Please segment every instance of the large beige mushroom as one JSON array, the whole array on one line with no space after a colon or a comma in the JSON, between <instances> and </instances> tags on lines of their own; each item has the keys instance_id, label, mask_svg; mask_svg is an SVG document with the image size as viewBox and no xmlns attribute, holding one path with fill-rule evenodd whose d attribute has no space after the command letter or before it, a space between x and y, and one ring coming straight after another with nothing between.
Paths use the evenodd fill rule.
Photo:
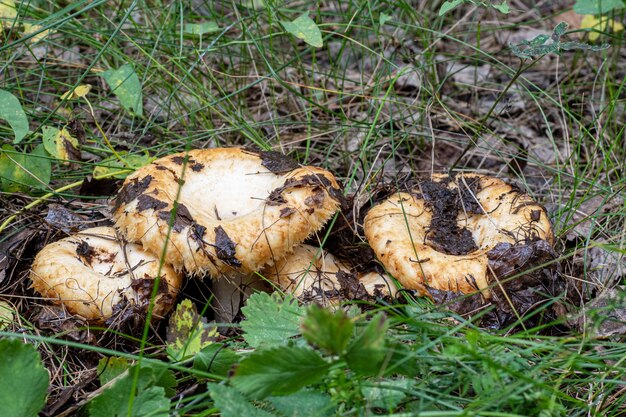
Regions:
<instances>
[{"instance_id":1,"label":"large beige mushroom","mask_svg":"<svg viewBox=\"0 0 626 417\"><path fill-rule=\"evenodd\" d=\"M396 295L397 289L392 280L376 272L360 274L353 273L348 265L337 259L334 255L314 246L302 244L296 247L292 253L261 271L261 275L278 286L284 292L294 295L304 302L313 302L323 305L332 305L345 300L367 298L377 298L392 297Z\"/></svg>"},{"instance_id":2,"label":"large beige mushroom","mask_svg":"<svg viewBox=\"0 0 626 417\"><path fill-rule=\"evenodd\" d=\"M308 236L318 230L338 209L341 196L339 186L332 173L316 167L302 166L276 152L255 151L238 148L216 148L190 151L158 159L129 176L114 202L113 215L117 226L128 240L142 243L144 247L156 253L165 253L165 260L179 270L183 268L193 275L217 277L249 274L282 257Z\"/></svg>"},{"instance_id":3,"label":"large beige mushroom","mask_svg":"<svg viewBox=\"0 0 626 417\"><path fill-rule=\"evenodd\" d=\"M95 227L47 245L37 255L31 269L32 288L44 297L56 304L64 306L69 312L80 316L92 323L103 323L116 312L126 307L140 308L146 311L149 305L156 277L160 277L153 312L154 318L160 318L172 308L183 278L169 265L160 263L159 257L145 250L140 245L124 242L116 233L115 229L108 227Z\"/></svg>"},{"instance_id":4,"label":"large beige mushroom","mask_svg":"<svg viewBox=\"0 0 626 417\"><path fill-rule=\"evenodd\" d=\"M496 178L474 174L459 174L454 176L437 175L406 192L398 192L370 210L365 217L364 226L365 235L376 256L389 272L407 288L416 290L421 294L428 294L428 287L439 290L470 293L482 290L484 295L489 296L489 291L485 289L493 282L489 257L497 252L491 252L498 245L498 253L502 253L502 245L523 245L542 240L552 246L554 238L546 210L526 194Z\"/></svg>"}]
</instances>

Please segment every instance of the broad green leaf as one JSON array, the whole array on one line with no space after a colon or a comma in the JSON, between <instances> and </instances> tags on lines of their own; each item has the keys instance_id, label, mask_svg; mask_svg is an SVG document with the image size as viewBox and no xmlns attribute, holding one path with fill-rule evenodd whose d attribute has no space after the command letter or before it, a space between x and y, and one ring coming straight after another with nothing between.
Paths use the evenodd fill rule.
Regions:
<instances>
[{"instance_id":1,"label":"broad green leaf","mask_svg":"<svg viewBox=\"0 0 626 417\"><path fill-rule=\"evenodd\" d=\"M449 1L445 1L440 7L439 12L439 16L443 16L444 15L458 6L464 2L466 0L453 0Z\"/></svg>"},{"instance_id":2,"label":"broad green leaf","mask_svg":"<svg viewBox=\"0 0 626 417\"><path fill-rule=\"evenodd\" d=\"M97 370L99 377L100 384L104 385L117 377L129 369L130 365L127 359L119 357L104 357L98 362Z\"/></svg>"},{"instance_id":3,"label":"broad green leaf","mask_svg":"<svg viewBox=\"0 0 626 417\"><path fill-rule=\"evenodd\" d=\"M288 396L272 397L267 398L277 412L286 417L325 417L335 415L336 408L330 396L322 392L302 390Z\"/></svg>"},{"instance_id":4,"label":"broad green leaf","mask_svg":"<svg viewBox=\"0 0 626 417\"><path fill-rule=\"evenodd\" d=\"M329 309L323 308L317 305L311 305L308 309L302 324L302 332L305 339L311 344L323 350L332 355L340 355L344 352L353 333L354 325L352 321L341 309L334 312Z\"/></svg>"},{"instance_id":5,"label":"broad green leaf","mask_svg":"<svg viewBox=\"0 0 626 417\"><path fill-rule=\"evenodd\" d=\"M121 105L128 111L138 116L142 116L143 110L143 106L142 87L138 77L133 68L130 64L126 64L115 70L107 70L101 74L113 92L120 101Z\"/></svg>"},{"instance_id":6,"label":"broad green leaf","mask_svg":"<svg viewBox=\"0 0 626 417\"><path fill-rule=\"evenodd\" d=\"M203 349L195 355L193 365L194 369L200 370L219 375L227 376L232 367L239 361L240 357L233 351L227 348L222 343L213 343Z\"/></svg>"},{"instance_id":7,"label":"broad green leaf","mask_svg":"<svg viewBox=\"0 0 626 417\"><path fill-rule=\"evenodd\" d=\"M126 172L114 175L114 178L123 179L135 170L150 163L156 159L155 157L149 155L147 151L143 154L129 154L127 151L117 152L123 158L124 162L120 161L116 156L110 157L100 162L93 170L93 175L97 177L101 176L105 176L112 173L122 171L128 171Z\"/></svg>"},{"instance_id":8,"label":"broad green leaf","mask_svg":"<svg viewBox=\"0 0 626 417\"><path fill-rule=\"evenodd\" d=\"M289 23L289 21L280 21L285 30L310 45L318 48L323 46L323 42L321 32L316 23L305 13Z\"/></svg>"},{"instance_id":9,"label":"broad green leaf","mask_svg":"<svg viewBox=\"0 0 626 417\"><path fill-rule=\"evenodd\" d=\"M73 100L78 99L84 97L89 93L91 89L91 85L87 84L78 85L75 89L68 91L61 95L61 100Z\"/></svg>"},{"instance_id":10,"label":"broad green leaf","mask_svg":"<svg viewBox=\"0 0 626 417\"><path fill-rule=\"evenodd\" d=\"M282 346L269 349L260 349L254 352L244 359L239 365L232 380L233 385L243 392L257 398L263 398L269 395L286 395L297 391L306 386L320 381L327 373L330 366L317 352L308 348L292 346Z\"/></svg>"},{"instance_id":11,"label":"broad green leaf","mask_svg":"<svg viewBox=\"0 0 626 417\"><path fill-rule=\"evenodd\" d=\"M506 1L501 2L503 3L497 4L491 4L491 7L500 12L504 14L509 14L510 12L510 8Z\"/></svg>"},{"instance_id":12,"label":"broad green leaf","mask_svg":"<svg viewBox=\"0 0 626 417\"><path fill-rule=\"evenodd\" d=\"M27 117L18 99L12 94L4 90L0 90L0 119L5 120L13 130L15 138L13 143L16 144L22 141L29 131L29 126Z\"/></svg>"},{"instance_id":13,"label":"broad green leaf","mask_svg":"<svg viewBox=\"0 0 626 417\"><path fill-rule=\"evenodd\" d=\"M200 36L207 34L218 32L222 29L214 22L210 21L209 22L195 23L186 23L184 26L183 32L187 34L193 35Z\"/></svg>"},{"instance_id":14,"label":"broad green leaf","mask_svg":"<svg viewBox=\"0 0 626 417\"><path fill-rule=\"evenodd\" d=\"M268 347L286 344L291 338L300 334L300 327L299 325L301 318L304 314L304 309L298 305L297 301L291 296L286 297L282 300L280 294L276 293L270 295L266 293L254 293L247 301L247 305L241 309L246 318L241 324L241 327L244 332L243 337L250 346L255 347L263 346Z\"/></svg>"},{"instance_id":15,"label":"broad green leaf","mask_svg":"<svg viewBox=\"0 0 626 417\"><path fill-rule=\"evenodd\" d=\"M39 145L34 149L32 153L28 154L17 152L11 145L4 145L0 151L0 174L3 190L8 192L27 191L32 188L37 189L45 188L49 184L51 175L51 163L48 155L43 145Z\"/></svg>"},{"instance_id":16,"label":"broad green leaf","mask_svg":"<svg viewBox=\"0 0 626 417\"><path fill-rule=\"evenodd\" d=\"M612 10L621 9L625 7L623 0L577 0L573 7L574 12L584 15L589 14L596 15L608 13Z\"/></svg>"},{"instance_id":17,"label":"broad green leaf","mask_svg":"<svg viewBox=\"0 0 626 417\"><path fill-rule=\"evenodd\" d=\"M133 389L134 367L129 368L128 373L117 381L89 403L88 408L90 417L119 417L123 416L142 417L168 417L170 400L166 396L166 391L164 387L159 385L160 371L150 366L142 366L139 371L139 375L131 409L129 411L129 405Z\"/></svg>"},{"instance_id":18,"label":"broad green leaf","mask_svg":"<svg viewBox=\"0 0 626 417\"><path fill-rule=\"evenodd\" d=\"M178 305L176 310L170 318L167 330L167 352L177 361L194 356L204 348L214 342L217 332L217 328L207 324L206 318L199 315L195 306L189 299L185 299Z\"/></svg>"},{"instance_id":19,"label":"broad green leaf","mask_svg":"<svg viewBox=\"0 0 626 417\"><path fill-rule=\"evenodd\" d=\"M77 139L73 137L67 129L63 128L60 130L54 127L44 126L42 129L43 143L44 147L49 154L59 160L64 161L64 164L69 164L69 161L77 158L79 149L79 143Z\"/></svg>"},{"instance_id":20,"label":"broad green leaf","mask_svg":"<svg viewBox=\"0 0 626 417\"><path fill-rule=\"evenodd\" d=\"M0 339L0 408L3 417L32 417L37 415L45 405L45 401L49 379L48 373L42 364L40 356L34 347L18 340L8 339Z\"/></svg>"},{"instance_id":21,"label":"broad green leaf","mask_svg":"<svg viewBox=\"0 0 626 417\"><path fill-rule=\"evenodd\" d=\"M234 388L224 385L213 383L209 383L207 386L211 396L222 417L275 417L275 415L260 409L248 401L248 399Z\"/></svg>"},{"instance_id":22,"label":"broad green leaf","mask_svg":"<svg viewBox=\"0 0 626 417\"><path fill-rule=\"evenodd\" d=\"M349 366L354 372L365 375L376 375L380 373L383 362L388 352L385 345L385 340L387 333L388 325L383 314L377 314L367 325L364 329L359 332L356 338L351 342L345 357L345 359Z\"/></svg>"}]
</instances>

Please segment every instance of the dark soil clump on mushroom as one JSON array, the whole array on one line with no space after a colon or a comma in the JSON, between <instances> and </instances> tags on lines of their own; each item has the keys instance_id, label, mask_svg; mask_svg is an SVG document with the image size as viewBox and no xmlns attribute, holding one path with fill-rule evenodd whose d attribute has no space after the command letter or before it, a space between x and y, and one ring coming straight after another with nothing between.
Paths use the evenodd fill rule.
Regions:
<instances>
[{"instance_id":1,"label":"dark soil clump on mushroom","mask_svg":"<svg viewBox=\"0 0 626 417\"><path fill-rule=\"evenodd\" d=\"M474 213L483 213L474 196L479 190L479 181L474 181L467 184L459 183L459 188L452 190L448 188L446 181L438 182L427 180L418 184L421 196L432 213L432 218L429 228L428 239L431 246L441 252L453 255L462 255L470 253L478 249L469 230L458 226L457 217L459 212Z\"/></svg>"}]
</instances>

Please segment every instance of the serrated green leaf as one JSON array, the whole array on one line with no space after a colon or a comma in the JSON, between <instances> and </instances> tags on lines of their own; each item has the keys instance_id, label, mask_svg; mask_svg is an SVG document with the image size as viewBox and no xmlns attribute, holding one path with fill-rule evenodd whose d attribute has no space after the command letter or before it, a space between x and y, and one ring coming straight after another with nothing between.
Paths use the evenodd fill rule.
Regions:
<instances>
[{"instance_id":1,"label":"serrated green leaf","mask_svg":"<svg viewBox=\"0 0 626 417\"><path fill-rule=\"evenodd\" d=\"M287 396L273 397L266 398L278 412L285 417L325 417L335 415L335 406L330 395L316 391L307 391L303 390Z\"/></svg>"},{"instance_id":2,"label":"serrated green leaf","mask_svg":"<svg viewBox=\"0 0 626 417\"><path fill-rule=\"evenodd\" d=\"M27 117L18 99L12 94L4 90L0 90L0 119L5 120L10 126L14 133L14 144L21 142L24 137L29 133L29 126Z\"/></svg>"},{"instance_id":3,"label":"serrated green leaf","mask_svg":"<svg viewBox=\"0 0 626 417\"><path fill-rule=\"evenodd\" d=\"M49 379L48 373L42 364L40 356L35 348L18 340L8 339L0 339L0 406L2 417L29 417L36 416L45 404Z\"/></svg>"},{"instance_id":4,"label":"serrated green leaf","mask_svg":"<svg viewBox=\"0 0 626 417\"><path fill-rule=\"evenodd\" d=\"M42 129L43 143L44 147L49 154L59 160L66 161L72 159L77 152L79 147L79 143L77 139L72 136L67 129L63 128L60 130L54 127L44 126Z\"/></svg>"},{"instance_id":5,"label":"serrated green leaf","mask_svg":"<svg viewBox=\"0 0 626 417\"><path fill-rule=\"evenodd\" d=\"M167 352L177 361L192 357L214 341L217 334L217 327L208 325L206 318L199 315L195 306L189 299L185 299L177 306L176 310L170 318L167 330Z\"/></svg>"},{"instance_id":6,"label":"serrated green leaf","mask_svg":"<svg viewBox=\"0 0 626 417\"><path fill-rule=\"evenodd\" d=\"M351 369L355 372L362 375L376 375L380 373L382 365L387 353L385 342L388 326L387 322L382 314L377 314L367 325L364 329L360 331L351 343L345 356L345 359Z\"/></svg>"},{"instance_id":7,"label":"serrated green leaf","mask_svg":"<svg viewBox=\"0 0 626 417\"><path fill-rule=\"evenodd\" d=\"M130 64L126 64L119 68L114 70L107 70L101 74L115 95L120 101L121 105L128 111L138 116L142 116L143 110L143 101L141 84L138 77L133 68Z\"/></svg>"},{"instance_id":8,"label":"serrated green leaf","mask_svg":"<svg viewBox=\"0 0 626 417\"><path fill-rule=\"evenodd\" d=\"M170 400L166 396L166 391L164 387L157 384L162 375L162 371L151 366L142 366L139 370L139 376L137 382L136 391L133 391L134 367L129 368L128 373L117 381L110 387L106 389L98 396L89 402L88 408L90 417L119 417L123 416L142 417L146 416L157 417L168 417ZM133 398L132 407L129 411L129 404L131 400L131 394Z\"/></svg>"},{"instance_id":9,"label":"serrated green leaf","mask_svg":"<svg viewBox=\"0 0 626 417\"><path fill-rule=\"evenodd\" d=\"M621 9L625 7L623 0L577 0L573 7L574 12L584 15L587 14L597 15L602 14L606 14L612 10Z\"/></svg>"},{"instance_id":10,"label":"serrated green leaf","mask_svg":"<svg viewBox=\"0 0 626 417\"><path fill-rule=\"evenodd\" d=\"M241 309L246 318L241 324L241 327L244 332L243 337L250 346L255 347L263 346L268 347L282 345L286 343L292 338L300 333L300 327L299 325L301 318L304 314L304 310L291 295L282 300L280 294L276 293L270 295L266 293L254 293L247 301L246 306Z\"/></svg>"},{"instance_id":11,"label":"serrated green leaf","mask_svg":"<svg viewBox=\"0 0 626 417\"><path fill-rule=\"evenodd\" d=\"M239 364L232 380L233 385L243 392L257 398L263 398L269 395L286 395L297 391L306 386L320 381L326 374L330 366L317 352L308 348L282 346L269 349L260 349L252 353Z\"/></svg>"},{"instance_id":12,"label":"serrated green leaf","mask_svg":"<svg viewBox=\"0 0 626 417\"><path fill-rule=\"evenodd\" d=\"M332 311L328 309L315 305L311 305L308 309L302 324L302 330L304 338L311 344L323 350L332 355L339 355L344 352L353 333L354 325L351 319L347 317L343 310Z\"/></svg>"},{"instance_id":13,"label":"serrated green leaf","mask_svg":"<svg viewBox=\"0 0 626 417\"><path fill-rule=\"evenodd\" d=\"M221 30L217 23L212 21L207 22L197 23L187 23L184 25L183 32L190 35L201 36L207 34L218 32Z\"/></svg>"},{"instance_id":14,"label":"serrated green leaf","mask_svg":"<svg viewBox=\"0 0 626 417\"><path fill-rule=\"evenodd\" d=\"M226 347L220 343L214 343L202 349L202 350L195 355L193 367L195 369L219 375L227 376L230 370L240 359L239 355Z\"/></svg>"},{"instance_id":15,"label":"serrated green leaf","mask_svg":"<svg viewBox=\"0 0 626 417\"><path fill-rule=\"evenodd\" d=\"M51 175L51 163L48 155L43 145L38 145L30 154L17 152L11 145L4 145L0 151L0 174L3 190L8 192L27 191L31 189L41 189L46 188L50 181Z\"/></svg>"},{"instance_id":16,"label":"serrated green leaf","mask_svg":"<svg viewBox=\"0 0 626 417\"><path fill-rule=\"evenodd\" d=\"M308 44L317 48L323 47L323 42L321 32L316 23L309 17L307 12L290 22L288 21L280 21L285 30L294 36L302 40Z\"/></svg>"},{"instance_id":17,"label":"serrated green leaf","mask_svg":"<svg viewBox=\"0 0 626 417\"><path fill-rule=\"evenodd\" d=\"M405 391L411 389L415 383L413 380L405 379L393 379L391 380L382 380L377 385L368 387L366 386L362 388L363 395L370 406L376 408L385 409L392 413L406 396Z\"/></svg>"},{"instance_id":18,"label":"serrated green leaf","mask_svg":"<svg viewBox=\"0 0 626 417\"><path fill-rule=\"evenodd\" d=\"M100 384L104 385L117 377L126 371L130 366L127 359L119 357L105 357L100 360L97 367L97 371L99 376Z\"/></svg>"},{"instance_id":19,"label":"serrated green leaf","mask_svg":"<svg viewBox=\"0 0 626 417\"><path fill-rule=\"evenodd\" d=\"M214 402L216 407L220 410L220 416L225 417L276 417L275 415L255 407L247 398L234 388L224 385L213 383L208 383L207 387Z\"/></svg>"},{"instance_id":20,"label":"serrated green leaf","mask_svg":"<svg viewBox=\"0 0 626 417\"><path fill-rule=\"evenodd\" d=\"M150 163L156 159L155 157L151 156L146 152L143 154L129 154L127 151L117 152L123 158L124 162L120 161L116 156L111 157L103 160L94 168L93 173L94 176L104 176L114 172L127 171L113 176L114 178L123 179L135 170L144 166Z\"/></svg>"},{"instance_id":21,"label":"serrated green leaf","mask_svg":"<svg viewBox=\"0 0 626 417\"><path fill-rule=\"evenodd\" d=\"M568 24L565 22L561 22L554 28L553 33L554 36L559 38L564 35L568 27Z\"/></svg>"}]
</instances>

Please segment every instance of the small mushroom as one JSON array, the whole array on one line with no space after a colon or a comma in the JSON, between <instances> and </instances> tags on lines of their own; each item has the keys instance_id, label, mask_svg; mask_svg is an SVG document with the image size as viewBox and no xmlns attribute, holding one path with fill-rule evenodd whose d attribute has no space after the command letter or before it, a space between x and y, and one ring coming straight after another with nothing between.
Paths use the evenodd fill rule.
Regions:
<instances>
[{"instance_id":1,"label":"small mushroom","mask_svg":"<svg viewBox=\"0 0 626 417\"><path fill-rule=\"evenodd\" d=\"M365 236L379 260L391 274L407 288L416 290L423 295L428 294L428 287L438 290L468 293L480 291L487 297L491 294L487 288L493 280L492 266L489 261L495 257L494 247L501 252L502 245L529 245L537 241L545 241L548 248L552 245L554 239L550 223L545 209L530 197L497 178L468 173L451 176L438 174L406 192L396 193L380 204L375 206L367 213L364 223Z\"/></svg>"},{"instance_id":2,"label":"small mushroom","mask_svg":"<svg viewBox=\"0 0 626 417\"><path fill-rule=\"evenodd\" d=\"M397 289L393 282L377 272L371 272L363 274L352 273L350 267L337 259L334 255L315 247L303 244L296 247L291 254L262 270L261 275L277 285L285 292L293 295L305 302L313 302L323 305L333 305L343 300L374 298L394 297Z\"/></svg>"},{"instance_id":3,"label":"small mushroom","mask_svg":"<svg viewBox=\"0 0 626 417\"><path fill-rule=\"evenodd\" d=\"M117 236L115 229L108 227L97 227L84 230L77 234L47 245L37 255L31 269L30 276L34 290L57 305L63 305L70 313L81 316L93 324L103 323L122 307L127 305L147 311L152 293L155 278L160 275L159 285L153 311L154 318L159 318L166 314L172 307L183 278L170 265L164 264L160 266L159 258L136 244L125 242Z\"/></svg>"},{"instance_id":4,"label":"small mushroom","mask_svg":"<svg viewBox=\"0 0 626 417\"><path fill-rule=\"evenodd\" d=\"M128 177L114 202L113 215L117 226L128 240L141 242L144 247L156 253L161 253L167 241L165 260L178 269L185 269L195 276L239 276L258 271L262 266L282 257L308 236L318 230L338 209L342 195L337 182L332 174L320 168L299 165L294 161L276 152L257 151L238 148L216 148L190 151L161 158L138 170Z\"/></svg>"}]
</instances>

